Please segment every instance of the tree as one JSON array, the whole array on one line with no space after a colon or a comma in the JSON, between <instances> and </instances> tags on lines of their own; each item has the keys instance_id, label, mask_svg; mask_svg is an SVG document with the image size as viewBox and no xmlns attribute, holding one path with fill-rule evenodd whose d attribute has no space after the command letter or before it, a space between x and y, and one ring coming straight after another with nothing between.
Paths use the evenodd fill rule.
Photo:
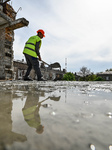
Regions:
<instances>
[{"instance_id":1,"label":"tree","mask_svg":"<svg viewBox=\"0 0 112 150\"><path fill-rule=\"evenodd\" d=\"M83 66L84 67L80 68L80 73L83 77L87 77L86 76L91 74L90 69L86 69L88 68Z\"/></svg>"},{"instance_id":2,"label":"tree","mask_svg":"<svg viewBox=\"0 0 112 150\"><path fill-rule=\"evenodd\" d=\"M80 73L80 81L87 81L87 75L88 77L91 73L89 68L88 70L87 67L83 66L84 67L80 68L79 75Z\"/></svg>"},{"instance_id":3,"label":"tree","mask_svg":"<svg viewBox=\"0 0 112 150\"><path fill-rule=\"evenodd\" d=\"M93 74L92 74L87 77L87 81L95 81L97 79L97 75Z\"/></svg>"},{"instance_id":4,"label":"tree","mask_svg":"<svg viewBox=\"0 0 112 150\"><path fill-rule=\"evenodd\" d=\"M69 72L65 74L64 73L63 80L70 81L75 81L75 77L73 73Z\"/></svg>"},{"instance_id":5,"label":"tree","mask_svg":"<svg viewBox=\"0 0 112 150\"><path fill-rule=\"evenodd\" d=\"M112 68L105 70L106 72L111 71L112 71Z\"/></svg>"}]
</instances>

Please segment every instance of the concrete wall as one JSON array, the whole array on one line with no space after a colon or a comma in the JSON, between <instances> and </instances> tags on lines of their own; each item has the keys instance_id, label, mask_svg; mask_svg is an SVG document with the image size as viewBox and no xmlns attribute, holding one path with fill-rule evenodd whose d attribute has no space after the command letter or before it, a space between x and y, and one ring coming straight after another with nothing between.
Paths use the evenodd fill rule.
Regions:
<instances>
[{"instance_id":1,"label":"concrete wall","mask_svg":"<svg viewBox=\"0 0 112 150\"><path fill-rule=\"evenodd\" d=\"M51 69L48 67L43 67L45 68L40 68L41 70L41 72L44 78L48 80L61 80L63 76L65 73L65 72L59 70L55 70ZM23 79L24 76L26 72L27 68L27 66L25 62L21 61L15 61L13 62L14 66L14 78L13 79L17 80L21 79L19 80ZM37 79L37 77L34 70L32 68L30 75L31 78L35 80Z\"/></svg>"},{"instance_id":2,"label":"concrete wall","mask_svg":"<svg viewBox=\"0 0 112 150\"><path fill-rule=\"evenodd\" d=\"M15 73L14 75L13 60L13 48L14 34L14 30L18 28L20 28L24 26L27 26L29 22L24 18L22 18L15 20L16 16L16 12L14 10L11 5L7 4L7 2L5 2L1 1L0 6L0 79L4 79L4 80L16 78L14 77Z\"/></svg>"},{"instance_id":3,"label":"concrete wall","mask_svg":"<svg viewBox=\"0 0 112 150\"><path fill-rule=\"evenodd\" d=\"M14 40L10 41L6 38L5 29L1 29L3 30L0 30L0 79L8 79L13 78L13 51L12 47L13 43L13 41ZM13 33L12 31L12 35L13 37Z\"/></svg>"},{"instance_id":4,"label":"concrete wall","mask_svg":"<svg viewBox=\"0 0 112 150\"><path fill-rule=\"evenodd\" d=\"M14 39L14 33L13 31L9 31L8 28L4 28L0 29L0 79L12 79L13 77L13 51L12 47ZM13 9L9 4L5 3L3 5L3 13L8 17L6 18L10 17L13 21L15 18L15 14ZM0 20L2 24L2 19L3 18L0 18L1 20Z\"/></svg>"},{"instance_id":5,"label":"concrete wall","mask_svg":"<svg viewBox=\"0 0 112 150\"><path fill-rule=\"evenodd\" d=\"M5 29L1 29L0 32L0 79L5 79L5 68L4 59L5 55L4 51L5 47Z\"/></svg>"}]
</instances>

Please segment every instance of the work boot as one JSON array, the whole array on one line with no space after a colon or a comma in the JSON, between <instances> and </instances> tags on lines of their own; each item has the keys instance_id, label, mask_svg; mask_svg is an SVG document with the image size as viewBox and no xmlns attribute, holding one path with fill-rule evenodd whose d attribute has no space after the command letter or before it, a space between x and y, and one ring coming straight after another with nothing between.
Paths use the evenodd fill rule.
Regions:
<instances>
[{"instance_id":1,"label":"work boot","mask_svg":"<svg viewBox=\"0 0 112 150\"><path fill-rule=\"evenodd\" d=\"M42 77L39 79L37 80L39 81L48 81Z\"/></svg>"},{"instance_id":2,"label":"work boot","mask_svg":"<svg viewBox=\"0 0 112 150\"><path fill-rule=\"evenodd\" d=\"M24 81L32 81L34 80L29 77L24 77Z\"/></svg>"}]
</instances>

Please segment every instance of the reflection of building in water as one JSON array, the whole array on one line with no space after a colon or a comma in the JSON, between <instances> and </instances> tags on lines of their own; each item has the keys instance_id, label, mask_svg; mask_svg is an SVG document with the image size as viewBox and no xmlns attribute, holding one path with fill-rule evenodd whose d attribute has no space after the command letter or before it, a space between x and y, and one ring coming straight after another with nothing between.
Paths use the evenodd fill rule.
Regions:
<instances>
[{"instance_id":1,"label":"reflection of building in water","mask_svg":"<svg viewBox=\"0 0 112 150\"><path fill-rule=\"evenodd\" d=\"M50 66L47 67L42 63L40 67L43 77L48 80L62 80L64 73L65 75L65 70L61 71L61 67L59 63L55 63L50 65ZM23 79L23 75L24 76L27 69L26 61L25 63L23 59L22 61L17 60L19 61L14 60L14 76L15 74L14 79L18 80L16 79ZM34 79L36 79L36 76L34 70L32 70L30 74L30 76Z\"/></svg>"},{"instance_id":2,"label":"reflection of building in water","mask_svg":"<svg viewBox=\"0 0 112 150\"><path fill-rule=\"evenodd\" d=\"M26 137L26 136L13 132L12 131L12 122L11 118L12 104L12 100L13 96L11 92L12 91L5 90L7 91L2 92L4 91L0 91L0 115L1 113L0 118L0 150L5 150L5 146L8 144L9 145L13 144L14 141L19 142L23 142L27 140Z\"/></svg>"}]
</instances>

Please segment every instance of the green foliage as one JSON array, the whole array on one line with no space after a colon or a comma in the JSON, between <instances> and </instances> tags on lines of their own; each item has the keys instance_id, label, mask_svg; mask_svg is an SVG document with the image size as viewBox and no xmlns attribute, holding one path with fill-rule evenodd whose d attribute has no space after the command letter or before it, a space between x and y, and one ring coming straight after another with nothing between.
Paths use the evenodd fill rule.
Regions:
<instances>
[{"instance_id":1,"label":"green foliage","mask_svg":"<svg viewBox=\"0 0 112 150\"><path fill-rule=\"evenodd\" d=\"M106 72L111 71L112 71L112 68L105 70Z\"/></svg>"},{"instance_id":2,"label":"green foliage","mask_svg":"<svg viewBox=\"0 0 112 150\"><path fill-rule=\"evenodd\" d=\"M73 73L69 72L65 74L64 73L63 80L70 81L75 81L75 77Z\"/></svg>"},{"instance_id":3,"label":"green foliage","mask_svg":"<svg viewBox=\"0 0 112 150\"><path fill-rule=\"evenodd\" d=\"M95 77L97 78L93 81L103 81L105 80L101 77Z\"/></svg>"},{"instance_id":4,"label":"green foliage","mask_svg":"<svg viewBox=\"0 0 112 150\"><path fill-rule=\"evenodd\" d=\"M86 81L86 77L80 77L79 81Z\"/></svg>"},{"instance_id":5,"label":"green foliage","mask_svg":"<svg viewBox=\"0 0 112 150\"><path fill-rule=\"evenodd\" d=\"M98 75L92 74L91 75L84 77L80 77L80 81L103 81L105 80L101 77L96 76Z\"/></svg>"},{"instance_id":6,"label":"green foliage","mask_svg":"<svg viewBox=\"0 0 112 150\"><path fill-rule=\"evenodd\" d=\"M97 77L97 75L93 74L91 75L90 75L86 78L88 78L88 81L95 81Z\"/></svg>"}]
</instances>

